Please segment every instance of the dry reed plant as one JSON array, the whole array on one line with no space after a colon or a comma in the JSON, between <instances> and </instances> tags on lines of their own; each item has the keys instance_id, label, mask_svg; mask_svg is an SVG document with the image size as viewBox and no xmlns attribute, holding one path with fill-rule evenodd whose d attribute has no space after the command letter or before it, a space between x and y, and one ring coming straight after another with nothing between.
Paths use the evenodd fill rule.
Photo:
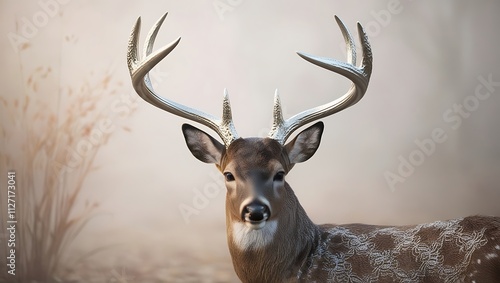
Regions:
<instances>
[{"instance_id":1,"label":"dry reed plant","mask_svg":"<svg viewBox=\"0 0 500 283\"><path fill-rule=\"evenodd\" d=\"M0 97L0 175L1 189L6 182L7 171L15 171L17 183L16 194L16 217L18 222L16 232L16 276L7 274L5 257L0 258L0 281L11 282L61 282L64 278L64 270L76 262L68 262L68 249L75 238L95 215L99 202L92 200L83 200L81 195L85 179L96 168L93 163L96 155L109 140L111 134L120 128L129 131L127 127L120 127L116 113L111 112L109 105L119 99L122 84L113 80L111 73L103 74L97 82L87 81L76 87L60 87L57 76L51 67L40 66L24 79L25 91L14 98ZM0 254L7 252L6 235L7 208L6 191L2 189L0 194L1 220ZM120 118L125 118L134 112L132 107ZM57 89L59 93L46 93L47 88ZM101 249L98 248L79 258L91 255Z\"/></svg>"}]
</instances>

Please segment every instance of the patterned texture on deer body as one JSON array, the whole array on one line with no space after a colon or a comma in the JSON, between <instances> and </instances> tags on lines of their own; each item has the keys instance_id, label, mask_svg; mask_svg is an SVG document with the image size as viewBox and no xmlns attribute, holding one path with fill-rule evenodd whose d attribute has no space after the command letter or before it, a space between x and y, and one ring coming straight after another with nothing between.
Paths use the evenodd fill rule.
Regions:
<instances>
[{"instance_id":1,"label":"patterned texture on deer body","mask_svg":"<svg viewBox=\"0 0 500 283\"><path fill-rule=\"evenodd\" d=\"M500 234L500 218L475 216L457 220L441 221L413 226L391 227L383 227L360 224L340 225L321 225L321 238L303 266L297 278L306 282L472 282L496 282L500 277L500 260L491 257Z\"/></svg>"}]
</instances>

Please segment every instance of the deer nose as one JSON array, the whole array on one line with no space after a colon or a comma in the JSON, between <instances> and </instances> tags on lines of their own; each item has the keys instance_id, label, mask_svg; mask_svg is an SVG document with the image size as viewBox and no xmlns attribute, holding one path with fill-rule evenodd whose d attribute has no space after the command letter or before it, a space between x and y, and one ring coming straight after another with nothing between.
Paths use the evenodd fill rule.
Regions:
<instances>
[{"instance_id":1,"label":"deer nose","mask_svg":"<svg viewBox=\"0 0 500 283\"><path fill-rule=\"evenodd\" d=\"M270 211L268 206L260 202L253 202L243 208L242 217L244 221L247 221L253 223L266 221L270 216Z\"/></svg>"}]
</instances>

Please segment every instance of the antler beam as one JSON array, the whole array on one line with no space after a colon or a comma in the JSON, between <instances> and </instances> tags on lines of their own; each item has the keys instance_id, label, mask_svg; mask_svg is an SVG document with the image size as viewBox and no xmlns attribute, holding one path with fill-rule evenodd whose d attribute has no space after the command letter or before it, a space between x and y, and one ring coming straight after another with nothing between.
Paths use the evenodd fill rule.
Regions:
<instances>
[{"instance_id":1,"label":"antler beam","mask_svg":"<svg viewBox=\"0 0 500 283\"><path fill-rule=\"evenodd\" d=\"M356 61L356 49L354 41L351 35L343 22L335 15L335 18L341 30L346 43L347 51L347 63L333 59L320 57L297 52L299 56L316 65L339 74L346 77L352 81L352 86L343 96L329 103L313 108L306 110L295 115L286 120L283 119L280 100L277 90L275 94L273 111L274 121L268 137L272 138L283 144L294 131L302 126L311 122L333 114L349 107L357 103L364 95L367 89L372 70L372 53L368 38L361 24L357 24L359 36L362 46L363 57L359 67L355 67Z\"/></svg>"},{"instance_id":2,"label":"antler beam","mask_svg":"<svg viewBox=\"0 0 500 283\"><path fill-rule=\"evenodd\" d=\"M130 36L127 54L127 58L128 66L132 80L133 86L139 96L152 105L178 116L200 123L214 130L222 139L227 148L232 141L238 138L232 119L231 109L228 94L224 89L223 108L222 118L220 119L198 110L188 107L165 98L157 94L154 90L149 77L149 71L163 59L176 47L180 40L180 37L168 45L161 48L153 53L152 51L156 36L167 14L166 12L155 24L151 29L146 38L142 59L138 55L138 43L141 26L141 17L138 18Z\"/></svg>"}]
</instances>

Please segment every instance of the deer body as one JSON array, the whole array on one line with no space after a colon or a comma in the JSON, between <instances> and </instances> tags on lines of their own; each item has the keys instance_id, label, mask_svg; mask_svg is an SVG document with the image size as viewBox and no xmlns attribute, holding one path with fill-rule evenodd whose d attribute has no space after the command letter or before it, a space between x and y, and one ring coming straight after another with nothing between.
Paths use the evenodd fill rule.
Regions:
<instances>
[{"instance_id":1,"label":"deer body","mask_svg":"<svg viewBox=\"0 0 500 283\"><path fill-rule=\"evenodd\" d=\"M447 221L441 221L413 226L391 227L383 227L360 224L342 225L321 225L320 240L298 277L305 282L492 282L497 282L500 277L500 259L499 254L500 218L476 216Z\"/></svg>"},{"instance_id":2,"label":"deer body","mask_svg":"<svg viewBox=\"0 0 500 283\"><path fill-rule=\"evenodd\" d=\"M392 227L361 224L335 225L315 225L307 215L288 183L275 177L282 169L286 176L295 163L307 160L319 144L323 125L319 122L299 134L291 143L293 147L282 147L272 139L240 139L221 153L226 162L216 163L220 170L226 174L226 221L228 245L236 273L243 282L451 282L497 282L500 278L500 218L478 216L411 226ZM207 146L206 154L210 155L209 137L199 139L204 132L186 125L182 128L191 151ZM264 220L254 218L254 222L266 223L261 227L245 218L245 207L256 203L265 207L270 216ZM208 158L199 158L206 163ZM294 151L303 153L295 156ZM232 177L227 179L229 171Z\"/></svg>"},{"instance_id":3,"label":"deer body","mask_svg":"<svg viewBox=\"0 0 500 283\"><path fill-rule=\"evenodd\" d=\"M304 111L285 120L282 116L281 105L277 92L273 110L274 122L268 138L239 138L234 127L227 91L224 95L222 119L216 118L203 112L182 105L162 97L155 92L149 80L148 72L178 45L180 38L152 54L153 43L166 14L153 27L147 37L142 61L137 55L140 18L134 27L129 44L128 64L135 91L147 102L166 111L202 124L214 130L222 139L221 143L205 132L185 123L182 129L187 146L193 155L202 162L214 164L225 177L226 192L226 221L228 246L236 273L243 282L267 283L272 282L427 282L500 282L500 218L476 216L413 226L390 227L360 224L338 225L316 225L309 218L285 178L295 164L306 161L314 155L319 146L324 127L323 122L318 122L302 131L286 144L288 137L301 126L333 114L357 103L366 92L372 69L372 55L367 36L359 23L358 28L363 54L360 65L356 66L356 50L352 37L343 23L336 17L347 45L347 63L325 58L299 53L301 57L314 64L349 78L353 83L347 93L332 102Z\"/></svg>"}]
</instances>

